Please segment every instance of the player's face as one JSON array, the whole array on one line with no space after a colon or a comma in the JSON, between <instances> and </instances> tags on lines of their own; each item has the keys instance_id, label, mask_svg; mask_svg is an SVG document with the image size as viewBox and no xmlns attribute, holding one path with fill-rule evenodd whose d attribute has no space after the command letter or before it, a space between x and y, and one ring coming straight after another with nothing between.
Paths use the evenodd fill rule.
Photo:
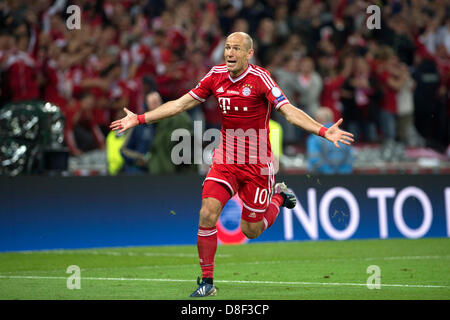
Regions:
<instances>
[{"instance_id":1,"label":"player's face","mask_svg":"<svg viewBox=\"0 0 450 320\"><path fill-rule=\"evenodd\" d=\"M226 65L228 70L233 77L239 76L247 68L249 59L251 58L253 51L252 49L248 49L244 38L240 36L231 36L227 38L225 45L224 56Z\"/></svg>"}]
</instances>

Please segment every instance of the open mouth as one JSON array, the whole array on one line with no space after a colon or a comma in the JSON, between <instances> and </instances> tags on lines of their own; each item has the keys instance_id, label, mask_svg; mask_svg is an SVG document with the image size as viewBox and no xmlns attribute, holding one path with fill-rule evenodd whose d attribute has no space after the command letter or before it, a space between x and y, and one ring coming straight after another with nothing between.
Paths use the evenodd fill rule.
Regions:
<instances>
[{"instance_id":1,"label":"open mouth","mask_svg":"<svg viewBox=\"0 0 450 320\"><path fill-rule=\"evenodd\" d=\"M227 66L231 66L229 67L235 66L235 65L237 61L235 60L227 60L227 63L226 61Z\"/></svg>"}]
</instances>

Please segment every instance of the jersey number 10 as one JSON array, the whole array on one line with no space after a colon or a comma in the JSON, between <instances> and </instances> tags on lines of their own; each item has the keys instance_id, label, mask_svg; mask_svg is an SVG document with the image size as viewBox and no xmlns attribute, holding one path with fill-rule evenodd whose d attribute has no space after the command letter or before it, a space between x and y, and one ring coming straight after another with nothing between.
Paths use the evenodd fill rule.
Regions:
<instances>
[{"instance_id":1,"label":"jersey number 10","mask_svg":"<svg viewBox=\"0 0 450 320\"><path fill-rule=\"evenodd\" d=\"M258 203L257 201L259 201L260 204L264 204L266 202L268 194L268 190L266 189L262 189L261 192L259 186L256 190L254 201L255 204Z\"/></svg>"}]
</instances>

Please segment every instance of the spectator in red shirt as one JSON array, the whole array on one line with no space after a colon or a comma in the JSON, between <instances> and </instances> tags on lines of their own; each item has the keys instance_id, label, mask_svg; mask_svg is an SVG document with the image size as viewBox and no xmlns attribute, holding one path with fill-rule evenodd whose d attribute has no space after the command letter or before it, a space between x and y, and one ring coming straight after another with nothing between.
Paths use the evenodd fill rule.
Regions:
<instances>
[{"instance_id":1,"label":"spectator in red shirt","mask_svg":"<svg viewBox=\"0 0 450 320\"><path fill-rule=\"evenodd\" d=\"M15 37L15 40L13 52L9 56L5 63L6 75L6 88L9 90L12 101L23 101L37 99L40 97L38 82L38 72L35 59L27 52L28 40L26 37Z\"/></svg>"},{"instance_id":2,"label":"spectator in red shirt","mask_svg":"<svg viewBox=\"0 0 450 320\"><path fill-rule=\"evenodd\" d=\"M126 100L138 114L143 101L138 84L143 76L150 76L157 82L163 100L173 99L183 94L204 72L195 70L198 60L209 68L211 63L220 64L222 60L223 36L227 30L249 32L255 39L257 60L273 74L282 68L286 60L292 57L297 60L308 56L312 57L315 65L336 63L337 56L347 56L346 47L358 54L371 58L378 47L386 44L391 47L399 58L408 65L408 69L426 78L415 91L436 89L428 76L427 63L416 65L411 61L412 53L424 52L434 63L439 71L438 87L436 97L416 95L417 125L428 139L437 139L448 146L448 134L445 127L449 122L444 109L449 104L450 21L447 14L449 8L448 1L384 1L381 7L383 19L381 30L369 30L366 25L365 1L334 0L330 1L308 0L298 1L236 1L220 4L213 0L199 1L173 1L163 0L141 1L81 1L81 30L69 30L66 25L66 10L72 1L0 1L0 31L9 33L0 37L0 104L14 100L38 99L51 101L62 106L73 98L79 99L87 89L95 96L94 118L98 125L109 123L117 105ZM370 64L382 66L378 72L372 72L383 87L384 97L379 105L383 136L387 139L395 138L395 114L398 113L395 69L388 67L386 61L377 58ZM336 120L340 115L339 89L343 82L342 75L333 70L334 74L323 73L323 86L318 103L332 109ZM215 103L203 105L204 118L212 125L218 120ZM121 66L120 79L111 79L99 75L112 63ZM71 67L63 70L57 66L60 52L65 53ZM308 87L300 98L304 98L311 94L307 76L296 83ZM285 144L293 135L287 129L284 135ZM110 92L122 90L118 97L110 98ZM310 103L304 102L301 107L307 107ZM316 50L323 50L317 57ZM279 46L275 52L272 45Z\"/></svg>"},{"instance_id":3,"label":"spectator in red shirt","mask_svg":"<svg viewBox=\"0 0 450 320\"><path fill-rule=\"evenodd\" d=\"M349 56L342 59L342 66L340 66L336 66L336 60L334 56L326 54L318 57L319 71L323 79L323 89L320 98L321 105L330 109L333 113L334 122L341 118L342 110L342 104L340 100L340 89L352 71L352 65L353 57ZM338 68L342 69L338 72Z\"/></svg>"},{"instance_id":4,"label":"spectator in red shirt","mask_svg":"<svg viewBox=\"0 0 450 320\"><path fill-rule=\"evenodd\" d=\"M377 82L371 75L370 70L370 65L363 56L355 58L353 65L353 71L351 76L347 79L342 87L341 92L343 107L344 118L348 119L347 125L348 130L352 130L357 138L362 134L366 142L377 142L377 118L379 111L379 92Z\"/></svg>"},{"instance_id":5,"label":"spectator in red shirt","mask_svg":"<svg viewBox=\"0 0 450 320\"><path fill-rule=\"evenodd\" d=\"M7 69L7 62L9 58L13 51L14 47L15 40L11 33L6 30L0 30L0 105L10 100L10 92L7 87L6 81Z\"/></svg>"},{"instance_id":6,"label":"spectator in red shirt","mask_svg":"<svg viewBox=\"0 0 450 320\"><path fill-rule=\"evenodd\" d=\"M82 95L81 100L71 99L70 102L62 110L66 118L66 125L64 129L65 141L72 155L78 156L87 151L104 148L104 137L99 127L95 122L93 117L92 110L95 105L95 99L93 95L87 92Z\"/></svg>"},{"instance_id":7,"label":"spectator in red shirt","mask_svg":"<svg viewBox=\"0 0 450 320\"><path fill-rule=\"evenodd\" d=\"M396 139L397 129L397 121L396 117L397 111L397 94L403 85L402 77L398 71L399 69L399 60L392 49L387 46L382 46L376 58L379 62L376 72L377 79L380 83L383 94L383 97L381 101L380 118L380 126L385 142L391 142Z\"/></svg>"}]
</instances>

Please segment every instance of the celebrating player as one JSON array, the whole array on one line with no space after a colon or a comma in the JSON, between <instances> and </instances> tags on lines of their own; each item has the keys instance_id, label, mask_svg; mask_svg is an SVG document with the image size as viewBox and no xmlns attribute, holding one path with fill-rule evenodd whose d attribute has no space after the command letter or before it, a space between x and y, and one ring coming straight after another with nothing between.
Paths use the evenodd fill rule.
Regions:
<instances>
[{"instance_id":1,"label":"celebrating player","mask_svg":"<svg viewBox=\"0 0 450 320\"><path fill-rule=\"evenodd\" d=\"M214 95L218 102L222 116L221 141L214 153L210 170L204 181L198 231L197 244L199 259L202 272L202 280L198 279L198 288L189 296L194 297L203 297L217 294L213 282L214 259L217 247L217 234L216 225L221 212L227 201L237 193L243 202L243 208L241 216L241 231L250 239L255 238L272 225L277 217L281 206L292 208L296 205L296 199L284 183L279 183L274 186L274 173L269 138L269 121L272 108L284 115L290 123L311 133L319 135L332 142L339 149L339 142L349 145L354 141L352 134L339 129L342 119L327 129L313 119L301 110L292 105L265 69L249 63L254 53L252 39L247 33L237 32L227 36L224 51L225 64L214 66L200 81L196 87L178 99L170 101L151 111L137 115L125 108L126 117L111 123L110 129L122 132L139 124L156 122L190 109L205 101L210 95Z\"/></svg>"}]
</instances>

